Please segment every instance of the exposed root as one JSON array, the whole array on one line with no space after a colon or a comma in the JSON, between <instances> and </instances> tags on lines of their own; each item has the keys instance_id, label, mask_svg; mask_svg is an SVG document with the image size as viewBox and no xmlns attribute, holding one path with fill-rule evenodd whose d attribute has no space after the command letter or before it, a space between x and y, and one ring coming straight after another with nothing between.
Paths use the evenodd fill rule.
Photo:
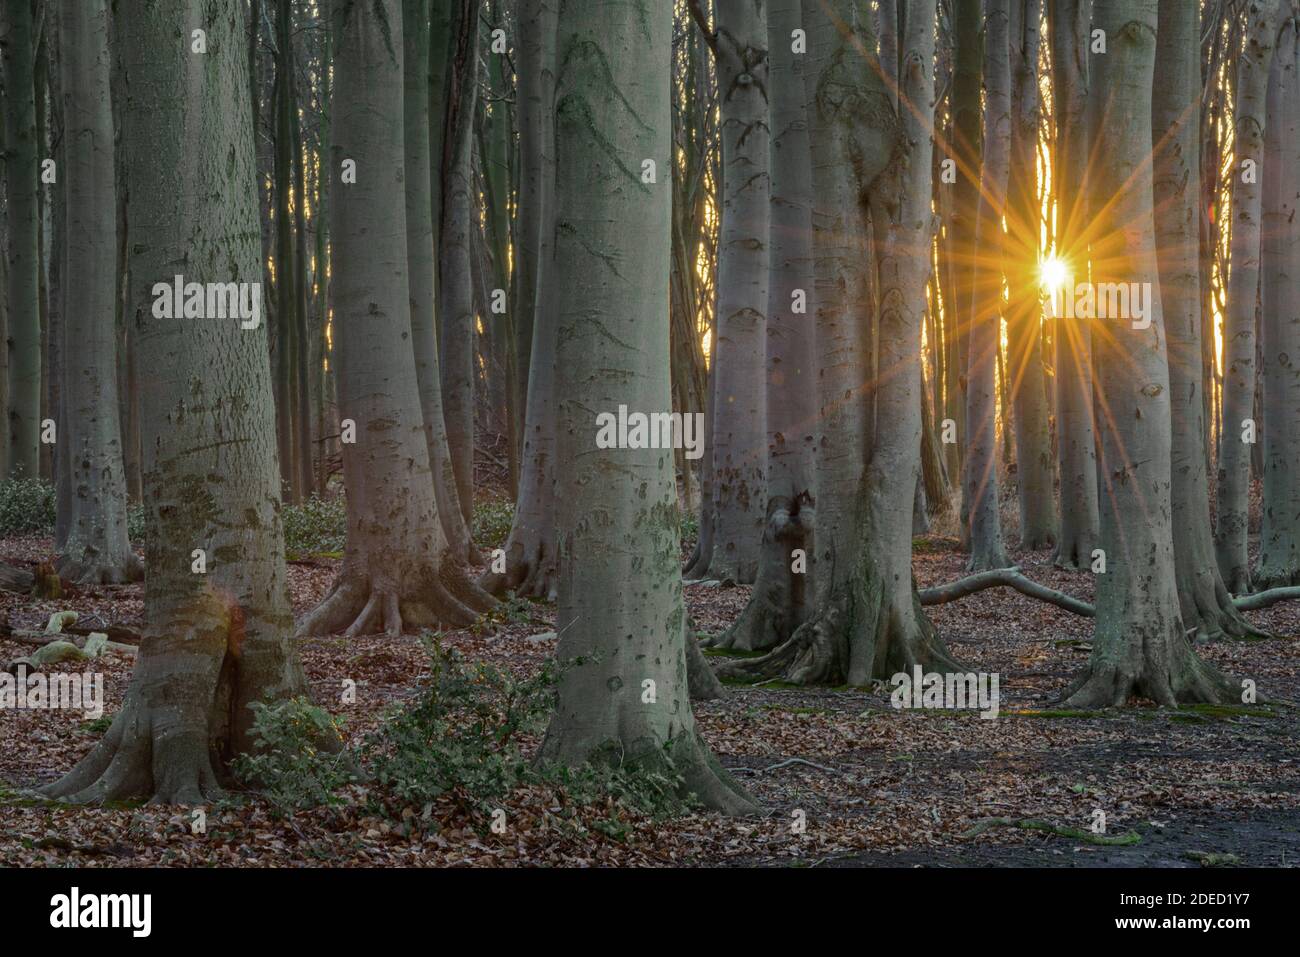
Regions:
<instances>
[{"instance_id":1,"label":"exposed root","mask_svg":"<svg viewBox=\"0 0 1300 957\"><path fill-rule=\"evenodd\" d=\"M992 570L972 575L950 583L921 590L918 597L922 606L929 606L952 602L984 589L1001 586L1010 587L1026 595L1055 605L1074 614L1092 618L1096 612L1091 604L1040 584L1024 576L1017 567Z\"/></svg>"},{"instance_id":2,"label":"exposed root","mask_svg":"<svg viewBox=\"0 0 1300 957\"><path fill-rule=\"evenodd\" d=\"M345 568L324 601L300 621L295 631L296 637L342 634L349 638L381 631L389 637L399 637L404 627L467 627L498 604L494 598L469 579L462 567L445 553L438 570L426 569L408 576L400 583L376 578L368 579Z\"/></svg>"},{"instance_id":3,"label":"exposed root","mask_svg":"<svg viewBox=\"0 0 1300 957\"><path fill-rule=\"evenodd\" d=\"M109 585L124 584L143 580L144 572L143 564L134 553L117 563L107 563L99 561L93 550L87 549L82 551L80 557L67 553L57 559L54 566L57 573L61 578L78 585Z\"/></svg>"},{"instance_id":4,"label":"exposed root","mask_svg":"<svg viewBox=\"0 0 1300 957\"><path fill-rule=\"evenodd\" d=\"M686 658L689 695L692 701L721 699L725 696L725 691L718 677L710 667L702 652L699 641L696 637L694 627L688 618L685 627L685 652Z\"/></svg>"},{"instance_id":5,"label":"exposed root","mask_svg":"<svg viewBox=\"0 0 1300 957\"><path fill-rule=\"evenodd\" d=\"M558 597L558 576L553 545L544 540L537 540L526 544L512 536L505 546L505 572L492 572L489 559L489 571L480 578L479 585L485 591L498 597L510 592L522 597L554 602Z\"/></svg>"},{"instance_id":6,"label":"exposed root","mask_svg":"<svg viewBox=\"0 0 1300 957\"><path fill-rule=\"evenodd\" d=\"M1063 570L1083 572L1091 570L1092 558L1092 552L1096 546L1095 543L1089 542L1080 539L1071 541L1063 540L1057 544L1053 552L1052 561L1054 566Z\"/></svg>"},{"instance_id":7,"label":"exposed root","mask_svg":"<svg viewBox=\"0 0 1300 957\"><path fill-rule=\"evenodd\" d=\"M813 554L812 531L812 510L803 504L805 496L792 503L782 499L774 499L769 506L770 515L763 542L763 553L757 578L748 603L736 621L724 632L708 641L711 647L748 651L762 651L772 648L789 639L809 617L808 600L811 576L808 572L807 556ZM802 550L803 562L800 570L795 570L794 551Z\"/></svg>"},{"instance_id":8,"label":"exposed root","mask_svg":"<svg viewBox=\"0 0 1300 957\"><path fill-rule=\"evenodd\" d=\"M73 803L98 803L148 798L151 804L206 804L223 795L211 762L206 717L192 714L194 702L148 705L132 694L106 734L90 755L60 780L40 789L41 795Z\"/></svg>"},{"instance_id":9,"label":"exposed root","mask_svg":"<svg viewBox=\"0 0 1300 957\"><path fill-rule=\"evenodd\" d=\"M1123 662L1092 660L1084 671L1067 689L1059 703L1061 707L1093 710L1125 706L1134 696L1149 699L1162 706L1176 707L1180 704L1241 704L1241 688L1194 653L1185 639L1175 641L1173 652L1179 660L1163 664L1144 659L1140 668L1127 667Z\"/></svg>"},{"instance_id":10,"label":"exposed root","mask_svg":"<svg viewBox=\"0 0 1300 957\"><path fill-rule=\"evenodd\" d=\"M961 671L921 610L913 589L899 600L887 600L881 584L855 579L834 589L817 612L786 640L764 656L746 659L733 659L718 663L717 672L722 677L754 680L777 678L799 685L834 685L846 682L856 686L866 686L874 679L886 679L898 672L908 672L918 664L926 671L947 672Z\"/></svg>"},{"instance_id":11,"label":"exposed root","mask_svg":"<svg viewBox=\"0 0 1300 957\"><path fill-rule=\"evenodd\" d=\"M1234 599L1233 604L1235 609L1241 611L1262 609L1283 601L1300 599L1300 586L1292 585L1272 588Z\"/></svg>"},{"instance_id":12,"label":"exposed root","mask_svg":"<svg viewBox=\"0 0 1300 957\"><path fill-rule=\"evenodd\" d=\"M1185 597L1184 602L1190 601L1192 607L1183 609L1184 624L1197 643L1224 640L1252 640L1272 637L1267 633L1255 628L1241 613L1246 609L1239 600L1234 600L1217 574L1211 569L1197 576L1191 587L1191 594Z\"/></svg>"}]
</instances>

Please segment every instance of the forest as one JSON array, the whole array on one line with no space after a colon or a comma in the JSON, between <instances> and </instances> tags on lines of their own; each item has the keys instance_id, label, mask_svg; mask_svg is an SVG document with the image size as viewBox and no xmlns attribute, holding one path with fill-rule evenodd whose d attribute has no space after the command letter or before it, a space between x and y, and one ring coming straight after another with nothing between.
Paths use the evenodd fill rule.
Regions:
<instances>
[{"instance_id":1,"label":"forest","mask_svg":"<svg viewBox=\"0 0 1300 957\"><path fill-rule=\"evenodd\" d=\"M0 52L0 867L91 868L1176 868L1221 874L1300 863L1300 228L1300 0L2 0ZM76 886L50 924L79 927Z\"/></svg>"}]
</instances>

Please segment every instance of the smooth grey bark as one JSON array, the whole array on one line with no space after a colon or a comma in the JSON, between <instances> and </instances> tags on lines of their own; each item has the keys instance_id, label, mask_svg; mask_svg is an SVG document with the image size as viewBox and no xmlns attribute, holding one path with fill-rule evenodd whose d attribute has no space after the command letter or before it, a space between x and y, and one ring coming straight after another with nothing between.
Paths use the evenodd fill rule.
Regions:
<instances>
[{"instance_id":1,"label":"smooth grey bark","mask_svg":"<svg viewBox=\"0 0 1300 957\"><path fill-rule=\"evenodd\" d=\"M735 623L712 643L719 647L751 651L768 649L789 638L809 614L815 515L816 361L813 330L812 233L812 171L808 124L809 82L805 76L806 53L792 52L792 32L803 24L801 0L770 0L768 13L770 102L772 127L771 154L770 274L766 312L767 354L766 401L768 452L766 523L756 581L751 598ZM796 296L803 298L803 310L794 313Z\"/></svg>"},{"instance_id":2,"label":"smooth grey bark","mask_svg":"<svg viewBox=\"0 0 1300 957\"><path fill-rule=\"evenodd\" d=\"M40 240L38 217L38 175L40 142L37 129L34 50L35 36L30 3L8 2L3 5L3 32L0 36L0 59L3 63L5 96L4 131L8 226L7 339L8 431L7 466L10 477L38 478L39 474L39 441L42 379L41 374Z\"/></svg>"},{"instance_id":3,"label":"smooth grey bark","mask_svg":"<svg viewBox=\"0 0 1300 957\"><path fill-rule=\"evenodd\" d=\"M813 158L813 234L820 415L816 565L812 615L788 639L763 656L722 662L718 673L740 677L781 676L795 683L865 684L915 665L947 671L955 666L917 602L910 569L912 502L919 466L921 430L921 332L931 237L931 137L934 103L934 4L913 3L901 48L902 105L896 115L879 71L868 11L854 0L837 0L805 11L816 96L810 130ZM866 458L863 388L863 327L871 322L849 276L878 265L880 377L874 395L878 415L869 462ZM861 236L845 224L860 221L859 208L869 206L880 217L873 222L879 263L863 262Z\"/></svg>"},{"instance_id":4,"label":"smooth grey bark","mask_svg":"<svg viewBox=\"0 0 1300 957\"><path fill-rule=\"evenodd\" d=\"M1294 17L1286 21L1280 33L1267 94L1268 129L1265 141L1262 270L1262 309L1263 451L1264 455L1263 498L1260 557L1253 584L1260 589L1300 584L1300 219L1296 219L1300 201L1300 44L1297 37L1297 22Z\"/></svg>"},{"instance_id":5,"label":"smooth grey bark","mask_svg":"<svg viewBox=\"0 0 1300 957\"><path fill-rule=\"evenodd\" d=\"M1042 303L1039 293L1040 282L1034 264L1039 244L1040 207L1037 186L1037 152L1040 116L1038 78L1041 8L1040 0L1013 0L1010 33L1012 96L1008 200L1009 248L1007 278L1010 294L1007 312L1008 372L1014 430L1021 547L1031 551L1054 545L1057 535L1052 453L1048 427L1049 412L1042 352Z\"/></svg>"},{"instance_id":6,"label":"smooth grey bark","mask_svg":"<svg viewBox=\"0 0 1300 957\"><path fill-rule=\"evenodd\" d=\"M471 557L470 535L463 514L452 468L442 402L441 379L435 322L435 277L436 261L431 196L431 165L429 132L430 0L402 0L404 51L403 88L405 171L406 242L412 342L422 416L438 514L442 531L454 555L463 562Z\"/></svg>"},{"instance_id":7,"label":"smooth grey bark","mask_svg":"<svg viewBox=\"0 0 1300 957\"><path fill-rule=\"evenodd\" d=\"M995 375L1000 344L1001 300L1004 243L1001 225L1007 194L1011 124L1010 107L1009 12L1011 0L987 0L984 15L985 38L984 71L983 158L974 236L974 272L969 309L970 318L966 415L967 431L963 470L963 495L970 547L969 571L976 572L1010 565L1002 541L999 508L999 460L996 444L996 411L998 400Z\"/></svg>"},{"instance_id":8,"label":"smooth grey bark","mask_svg":"<svg viewBox=\"0 0 1300 957\"><path fill-rule=\"evenodd\" d=\"M1233 604L1215 561L1209 508L1203 389L1200 254L1198 246L1200 163L1200 15L1195 5L1164 1L1160 2L1155 71L1160 78L1152 93L1154 215L1169 369L1171 413L1171 518L1176 574L1183 625L1200 640L1256 633Z\"/></svg>"},{"instance_id":9,"label":"smooth grey bark","mask_svg":"<svg viewBox=\"0 0 1300 957\"><path fill-rule=\"evenodd\" d=\"M1090 62L1093 90L1090 130L1096 147L1089 182L1094 203L1093 282L1150 282L1150 326L1139 328L1127 317L1092 320L1101 470L1101 539L1108 566L1097 578L1096 625L1092 653L1087 667L1064 693L1067 706L1091 708L1123 705L1136 695L1167 706L1187 702L1231 701L1237 696L1228 680L1194 653L1183 628L1176 577L1171 511L1171 454L1170 383L1164 337L1160 275L1153 220L1152 99L1158 18L1155 0L1096 0L1093 25L1105 31L1106 53L1094 53Z\"/></svg>"},{"instance_id":10,"label":"smooth grey bark","mask_svg":"<svg viewBox=\"0 0 1300 957\"><path fill-rule=\"evenodd\" d=\"M1099 539L1099 513L1095 429L1092 414L1091 344L1088 323L1054 318L1053 329L1059 495L1059 529L1053 559L1056 566L1072 570L1089 570ZM1087 236L1087 178L1089 147L1087 134L1088 50L1092 0L1048 0L1052 53L1053 184L1057 204L1056 253L1079 277L1084 275L1088 261Z\"/></svg>"},{"instance_id":11,"label":"smooth grey bark","mask_svg":"<svg viewBox=\"0 0 1300 957\"><path fill-rule=\"evenodd\" d=\"M371 4L335 4L332 33L335 50L332 114L330 233L333 238L332 273L339 415L356 423L356 442L343 444L344 478L348 502L348 534L343 566L329 596L298 625L299 635L332 634L344 628L349 636L380 628L395 637L404 626L467 625L495 602L470 582L443 534L437 511L411 341L404 187L403 40L399 0L384 0ZM340 175L345 160L355 161L356 183L344 182Z\"/></svg>"},{"instance_id":12,"label":"smooth grey bark","mask_svg":"<svg viewBox=\"0 0 1300 957\"><path fill-rule=\"evenodd\" d=\"M504 547L504 571L489 570L481 585L497 595L509 589L526 596L555 600L557 596L555 520L556 444L556 338L554 241L555 137L553 115L555 96L555 58L558 5L550 0L527 0L522 4L519 76L521 178L516 236L515 311L531 344L531 354L521 368L528 370L521 456L520 488L510 532Z\"/></svg>"},{"instance_id":13,"label":"smooth grey bark","mask_svg":"<svg viewBox=\"0 0 1300 957\"><path fill-rule=\"evenodd\" d=\"M128 540L125 478L118 401L116 303L117 227L113 126L111 104L108 12L106 0L63 0L58 11L63 131L60 184L67 225L62 229L64 277L75 266L76 280L65 283L58 326L61 366L58 465L67 510L59 522L65 531L56 568L61 576L80 583L115 583L139 579L144 572Z\"/></svg>"},{"instance_id":14,"label":"smooth grey bark","mask_svg":"<svg viewBox=\"0 0 1300 957\"><path fill-rule=\"evenodd\" d=\"M145 443L146 537L145 632L124 704L101 742L69 774L43 790L51 797L86 803L149 797L156 803L206 803L219 796L224 760L251 748L252 705L307 693L306 683L290 638L292 623L285 568L269 359L264 330L241 330L239 320L154 318L152 284L169 281L178 269L198 282L261 282L261 271L254 149L248 114L244 3L234 0L117 0L116 13L132 28L121 31L125 86L123 143L132 207L132 298L129 320L139 332ZM191 53L190 30L201 22L207 33L207 54ZM206 575L192 572L193 548L207 552ZM219 161L214 161L212 144L221 144Z\"/></svg>"},{"instance_id":15,"label":"smooth grey bark","mask_svg":"<svg viewBox=\"0 0 1300 957\"><path fill-rule=\"evenodd\" d=\"M950 358L954 388L948 398L950 415L956 427L957 441L948 445L950 474L960 477L963 473L967 437L966 406L968 390L969 306L973 293L975 249L974 238L979 198L979 185L982 166L982 125L981 92L983 65L982 57L981 0L953 0L954 51L951 102L953 140L951 157L958 167L958 177L953 189L950 240L952 275L951 298L945 302L946 323L952 334ZM963 493L959 507L962 545L969 548L968 500Z\"/></svg>"},{"instance_id":16,"label":"smooth grey bark","mask_svg":"<svg viewBox=\"0 0 1300 957\"><path fill-rule=\"evenodd\" d=\"M687 685L686 626L679 561L679 520L672 456L659 449L597 448L595 414L619 408L666 412L670 402L667 275L670 255L671 184L666 176L647 184L641 177L642 161L653 158L664 171L671 160L669 85L671 9L568 0L560 11L556 112L556 251L560 397L559 453L568 467L557 503L560 538L559 660L569 665L560 677L557 706L540 751L542 759L573 765L595 760L673 772L705 805L736 814L755 810L753 800L717 763L695 729Z\"/></svg>"},{"instance_id":17,"label":"smooth grey bark","mask_svg":"<svg viewBox=\"0 0 1300 957\"><path fill-rule=\"evenodd\" d=\"M1251 588L1248 552L1248 517L1252 446L1255 440L1247 440L1247 429L1255 432L1256 354L1256 313L1260 274L1260 229L1267 84L1282 14L1282 0L1250 0L1246 10L1246 47L1239 56L1235 91L1233 153L1235 166L1232 175L1230 257L1223 335L1222 429L1219 446L1215 549L1219 568L1227 587L1234 593L1247 593Z\"/></svg>"},{"instance_id":18,"label":"smooth grey bark","mask_svg":"<svg viewBox=\"0 0 1300 957\"><path fill-rule=\"evenodd\" d=\"M766 461L767 447L765 377L769 255L768 238L770 215L768 55L766 0L718 0L716 7L717 30L708 37L715 54L720 101L723 170L716 289L716 335L711 353L717 391L712 415L712 493L714 497L712 554L708 565L691 568L693 578L729 579L746 584L755 581L765 524Z\"/></svg>"},{"instance_id":19,"label":"smooth grey bark","mask_svg":"<svg viewBox=\"0 0 1300 957\"><path fill-rule=\"evenodd\" d=\"M451 39L446 77L446 109L443 142L441 222L438 237L438 317L444 415L453 472L462 517L467 527L472 523L473 504L474 412L476 322L472 273L472 234L478 227L472 169L473 135L478 89L479 4L474 0L453 0Z\"/></svg>"}]
</instances>

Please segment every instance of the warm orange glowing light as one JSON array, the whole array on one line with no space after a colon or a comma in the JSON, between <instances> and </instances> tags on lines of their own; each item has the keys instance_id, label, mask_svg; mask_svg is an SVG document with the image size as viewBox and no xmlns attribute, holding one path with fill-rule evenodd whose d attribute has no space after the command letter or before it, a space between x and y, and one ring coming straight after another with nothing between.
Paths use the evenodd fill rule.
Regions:
<instances>
[{"instance_id":1,"label":"warm orange glowing light","mask_svg":"<svg viewBox=\"0 0 1300 957\"><path fill-rule=\"evenodd\" d=\"M1069 277L1069 268L1065 261L1054 255L1049 255L1040 262L1040 278L1043 286L1050 290L1056 290L1065 285Z\"/></svg>"}]
</instances>

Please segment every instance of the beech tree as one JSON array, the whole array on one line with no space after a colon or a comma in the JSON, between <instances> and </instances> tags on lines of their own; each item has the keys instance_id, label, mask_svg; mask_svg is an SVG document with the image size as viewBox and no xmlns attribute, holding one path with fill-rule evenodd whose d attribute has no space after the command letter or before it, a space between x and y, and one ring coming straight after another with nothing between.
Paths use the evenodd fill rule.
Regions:
<instances>
[{"instance_id":1,"label":"beech tree","mask_svg":"<svg viewBox=\"0 0 1300 957\"><path fill-rule=\"evenodd\" d=\"M768 13L771 156L770 270L767 315L766 417L768 434L767 515L759 567L750 601L736 622L714 642L718 647L752 651L765 650L789 638L807 616L815 515L814 458L816 390L811 271L812 261L812 173L808 123L810 88L805 76L806 51L794 49L793 34L804 21L800 0L771 0Z\"/></svg>"},{"instance_id":2,"label":"beech tree","mask_svg":"<svg viewBox=\"0 0 1300 957\"><path fill-rule=\"evenodd\" d=\"M1156 0L1095 0L1093 25L1105 33L1105 53L1094 46L1090 62L1091 98L1090 134L1095 144L1089 180L1093 215L1092 276L1094 283L1150 283L1149 324L1138 323L1125 316L1091 320L1099 443L1101 544L1106 560L1106 570L1097 576L1096 630L1089 664L1064 695L1066 706L1087 708L1123 705L1135 694L1164 705L1240 700L1230 681L1194 653L1186 635L1179 602L1172 527L1170 385L1153 206L1152 137L1152 92L1155 75L1158 21Z\"/></svg>"},{"instance_id":3,"label":"beech tree","mask_svg":"<svg viewBox=\"0 0 1300 957\"><path fill-rule=\"evenodd\" d=\"M666 177L648 183L642 172L647 159L666 169L671 141L669 91L671 10L568 0L559 12L556 103L556 247L560 399L559 456L570 465L556 503L560 531L559 660L567 666L560 679L557 708L541 748L542 758L571 765L597 759L680 774L684 787L710 806L739 814L755 807L742 788L720 767L696 732L686 685L686 623L679 562L680 539L672 456L663 450L597 447L595 413L625 405L632 410L663 411L669 407L667 274L670 249L671 186Z\"/></svg>"},{"instance_id":4,"label":"beech tree","mask_svg":"<svg viewBox=\"0 0 1300 957\"><path fill-rule=\"evenodd\" d=\"M117 0L124 88L124 158L133 210L130 320L138 334L143 396L146 558L144 633L127 697L104 737L70 773L44 789L47 795L83 803L148 797L159 803L200 803L218 796L225 760L251 748L252 704L304 694L307 686L290 637L292 622L286 580L269 356L264 332L244 329L236 318L155 318L153 282L169 282L178 269L194 282L258 283L262 280L252 130L246 110L245 12L240 0ZM206 53L191 52L193 29L205 31Z\"/></svg>"},{"instance_id":5,"label":"beech tree","mask_svg":"<svg viewBox=\"0 0 1300 957\"><path fill-rule=\"evenodd\" d=\"M144 572L127 536L126 491L118 402L116 309L117 227L113 123L110 93L109 18L106 0L63 0L59 6L60 65L64 131L61 188L67 223L63 232L63 275L69 276L75 263L76 281L67 283L59 331L61 429L60 474L64 535L57 569L63 577L82 583L116 583L139 579Z\"/></svg>"},{"instance_id":6,"label":"beech tree","mask_svg":"<svg viewBox=\"0 0 1300 957\"><path fill-rule=\"evenodd\" d=\"M983 150L979 196L974 235L975 269L971 292L966 419L967 433L963 469L964 510L969 527L970 553L969 570L976 572L1010 565L1002 541L999 507L999 466L996 445L996 406L995 373L1000 341L1003 240L1001 222L1006 203L1010 141L1009 0L986 0L984 15L984 74Z\"/></svg>"},{"instance_id":7,"label":"beech tree","mask_svg":"<svg viewBox=\"0 0 1300 957\"><path fill-rule=\"evenodd\" d=\"M1171 412L1171 519L1176 575L1184 627L1203 640L1226 636L1240 637L1255 632L1236 608L1215 562L1209 509L1204 391L1200 259L1198 246L1200 161L1198 144L1200 98L1199 13L1193 4L1160 3L1156 59L1159 78L1152 91L1154 162L1153 197L1161 298L1167 342Z\"/></svg>"},{"instance_id":8,"label":"beech tree","mask_svg":"<svg viewBox=\"0 0 1300 957\"><path fill-rule=\"evenodd\" d=\"M519 78L519 128L522 175L520 184L514 305L516 322L528 332L531 353L518 367L527 370L519 491L510 532L504 547L504 567L497 571L490 565L483 587L496 594L511 589L522 595L555 600L557 587L555 531L556 435L556 347L554 247L554 200L555 176L554 129L556 6L546 0L522 0L520 17Z\"/></svg>"},{"instance_id":9,"label":"beech tree","mask_svg":"<svg viewBox=\"0 0 1300 957\"><path fill-rule=\"evenodd\" d=\"M36 40L30 2L4 3L0 51L4 75L4 125L8 242L6 302L7 347L5 361L7 383L8 439L6 454L8 474L12 477L39 477L39 437L41 414L41 311L39 295L40 245L38 223L38 169L39 165L34 56Z\"/></svg>"},{"instance_id":10,"label":"beech tree","mask_svg":"<svg viewBox=\"0 0 1300 957\"><path fill-rule=\"evenodd\" d=\"M404 30L403 112L405 156L406 242L412 342L421 411L440 525L453 555L459 560L469 560L472 548L453 471L444 415L436 328L435 289L436 258L432 198L432 160L430 150L430 50L432 42L429 0L403 0L402 11Z\"/></svg>"},{"instance_id":11,"label":"beech tree","mask_svg":"<svg viewBox=\"0 0 1300 957\"><path fill-rule=\"evenodd\" d=\"M691 6L714 54L720 97L722 144L721 224L718 245L715 326L712 350L714 403L711 413L712 529L709 554L702 553L687 573L694 578L731 579L739 583L752 583L756 577L765 516L766 430L765 364L767 331L770 201L767 0L717 0L717 30L710 30L696 1Z\"/></svg>"},{"instance_id":12,"label":"beech tree","mask_svg":"<svg viewBox=\"0 0 1300 957\"><path fill-rule=\"evenodd\" d=\"M1093 0L1049 0L1048 15L1052 49L1053 145L1052 177L1056 204L1055 255L1069 269L1081 275L1088 258L1088 200L1087 171L1090 154L1087 127L1089 25ZM1092 411L1091 345L1088 324L1061 318L1053 320L1054 369L1059 495L1059 523L1054 563L1069 570L1089 570L1098 540L1098 495L1095 432Z\"/></svg>"},{"instance_id":13,"label":"beech tree","mask_svg":"<svg viewBox=\"0 0 1300 957\"><path fill-rule=\"evenodd\" d=\"M921 408L920 344L931 236L931 139L934 102L932 5L925 3L904 29L900 48L901 106L896 113L881 74L869 13L853 0L839 0L804 12L816 94L810 127L813 167L813 238L820 414L816 555L816 573L810 614L788 639L763 656L723 662L719 674L750 677L778 675L797 683L866 683L920 665L930 671L956 668L916 598L910 567L912 500L920 464ZM872 445L868 446L861 398L862 326L870 322L846 275L865 266L858 257L863 248L850 224L861 219L864 206L872 210L879 260L865 265L878 273L880 369L875 398L878 414Z\"/></svg>"},{"instance_id":14,"label":"beech tree","mask_svg":"<svg viewBox=\"0 0 1300 957\"><path fill-rule=\"evenodd\" d=\"M467 526L472 523L473 497L475 342L476 333L471 238L477 223L473 199L473 177L471 167L474 119L478 93L479 4L474 0L450 0L449 45L447 55L442 143L441 217L438 236L438 299L443 405L451 462L462 517Z\"/></svg>"},{"instance_id":15,"label":"beech tree","mask_svg":"<svg viewBox=\"0 0 1300 957\"><path fill-rule=\"evenodd\" d=\"M1263 216L1261 341L1264 426L1262 439L1264 456L1262 522L1259 559L1254 584L1262 589L1300 584L1300 434L1295 421L1300 405L1300 220L1296 219L1300 200L1300 44L1297 37L1297 19L1293 16L1284 22L1276 47L1267 96L1268 127L1265 143Z\"/></svg>"},{"instance_id":16,"label":"beech tree","mask_svg":"<svg viewBox=\"0 0 1300 957\"><path fill-rule=\"evenodd\" d=\"M1282 0L1251 0L1246 8L1247 26L1246 48L1239 57L1234 108L1233 171L1231 198L1230 270L1227 281L1227 311L1223 321L1224 371L1215 532L1216 558L1226 585L1234 593L1248 592L1251 586L1248 553L1248 505L1252 450L1259 437L1255 414L1257 344L1255 330L1260 274L1260 233L1267 84L1282 13Z\"/></svg>"},{"instance_id":17,"label":"beech tree","mask_svg":"<svg viewBox=\"0 0 1300 957\"><path fill-rule=\"evenodd\" d=\"M338 399L343 427L355 429L355 442L344 438L343 461L348 503L347 546L341 571L328 597L299 624L299 634L364 633L378 628L393 636L408 625L467 625L495 602L471 582L449 546L438 517L411 339L405 215L402 17L397 0L370 4L335 4L332 31L335 49L331 158L331 233Z\"/></svg>"}]
</instances>

